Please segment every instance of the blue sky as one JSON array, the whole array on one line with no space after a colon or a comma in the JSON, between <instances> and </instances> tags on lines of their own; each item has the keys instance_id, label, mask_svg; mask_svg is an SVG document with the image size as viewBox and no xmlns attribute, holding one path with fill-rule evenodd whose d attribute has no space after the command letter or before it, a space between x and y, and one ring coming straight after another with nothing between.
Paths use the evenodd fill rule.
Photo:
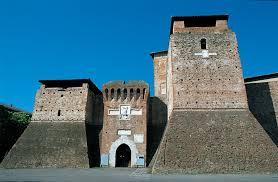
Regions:
<instances>
[{"instance_id":1,"label":"blue sky","mask_svg":"<svg viewBox=\"0 0 278 182\"><path fill-rule=\"evenodd\" d=\"M75 0L11 0L0 2L0 102L11 104L32 112L35 94L40 85L37 80L47 79L91 78L99 88L106 82L110 80L144 80L148 82L153 90L153 67L150 52L167 49L168 43L170 17L177 15L191 15L224 14L230 14L229 25L237 34L241 58L245 77L277 72L278 68L277 52L278 46L278 1L256 0L172 0L142 0L138 1L124 0L111 1Z\"/></svg>"}]
</instances>

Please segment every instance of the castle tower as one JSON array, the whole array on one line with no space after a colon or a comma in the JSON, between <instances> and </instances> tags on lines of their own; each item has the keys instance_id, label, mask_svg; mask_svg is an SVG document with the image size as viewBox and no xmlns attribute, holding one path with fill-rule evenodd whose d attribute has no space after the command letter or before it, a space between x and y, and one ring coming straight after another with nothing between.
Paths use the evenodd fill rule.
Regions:
<instances>
[{"instance_id":1,"label":"castle tower","mask_svg":"<svg viewBox=\"0 0 278 182\"><path fill-rule=\"evenodd\" d=\"M94 110L93 106L97 96L101 95L101 91L88 79L77 79L73 80L41 80L42 85L37 92L34 109L31 122L22 135L10 151L2 163L2 166L6 168L35 168L54 167L87 168L89 167L89 163L85 123L92 123Z\"/></svg>"},{"instance_id":2,"label":"castle tower","mask_svg":"<svg viewBox=\"0 0 278 182\"><path fill-rule=\"evenodd\" d=\"M161 77L161 81L166 79L166 99L168 110L168 121L161 144L157 152L153 167L153 172L162 173L174 172L191 173L215 173L268 172L278 171L278 152L277 148L253 116L248 109L247 99L242 72L235 33L228 26L228 15L212 16L172 17L170 35L169 46L167 56L167 75ZM155 59L157 54L160 58L158 62L162 62L158 52L153 54ZM159 70L155 75L155 79L161 75ZM159 85L157 85L155 89L159 91Z\"/></svg>"},{"instance_id":3,"label":"castle tower","mask_svg":"<svg viewBox=\"0 0 278 182\"><path fill-rule=\"evenodd\" d=\"M149 93L149 86L143 81L131 81L127 83L120 81L113 81L103 85L103 94L104 110L103 125L100 150L101 156L101 166L106 167L142 167L146 166L145 162L146 158L147 134L147 117Z\"/></svg>"},{"instance_id":4,"label":"castle tower","mask_svg":"<svg viewBox=\"0 0 278 182\"><path fill-rule=\"evenodd\" d=\"M155 97L157 97L165 103L167 102L167 95L166 88L167 84L166 83L167 69L168 51L160 51L162 52L151 53L151 56L153 60L154 70L154 85Z\"/></svg>"}]
</instances>

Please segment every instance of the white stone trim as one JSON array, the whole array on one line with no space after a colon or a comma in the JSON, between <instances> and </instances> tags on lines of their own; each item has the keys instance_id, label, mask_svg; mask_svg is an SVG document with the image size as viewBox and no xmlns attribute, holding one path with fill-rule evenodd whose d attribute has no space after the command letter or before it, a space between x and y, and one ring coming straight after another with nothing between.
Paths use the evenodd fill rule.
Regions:
<instances>
[{"instance_id":1,"label":"white stone trim","mask_svg":"<svg viewBox=\"0 0 278 182\"><path fill-rule=\"evenodd\" d=\"M109 109L108 111L108 115L113 115L111 116L116 115L120 115L120 113L119 109Z\"/></svg>"},{"instance_id":2,"label":"white stone trim","mask_svg":"<svg viewBox=\"0 0 278 182\"><path fill-rule=\"evenodd\" d=\"M142 115L142 109L131 109L131 114L129 114L135 116Z\"/></svg>"},{"instance_id":3,"label":"white stone trim","mask_svg":"<svg viewBox=\"0 0 278 182\"><path fill-rule=\"evenodd\" d=\"M126 136L121 136L114 142L113 142L110 148L109 153L109 166L111 167L115 167L116 161L116 151L118 147L122 144L124 144L128 145L131 151L131 167L136 167L136 166L138 151L136 147L136 144Z\"/></svg>"},{"instance_id":4,"label":"white stone trim","mask_svg":"<svg viewBox=\"0 0 278 182\"><path fill-rule=\"evenodd\" d=\"M202 56L202 58L209 58L209 56L215 56L218 54L216 53L209 53L209 51L207 50L202 50L202 52L200 53L196 53L193 55L198 56Z\"/></svg>"},{"instance_id":5,"label":"white stone trim","mask_svg":"<svg viewBox=\"0 0 278 182\"><path fill-rule=\"evenodd\" d=\"M131 108L131 106L129 105L120 105L118 109L109 109L108 111L108 115L111 116L118 116L119 118L119 120L130 120L130 116L137 116L142 115L142 109ZM122 107L127 107L127 113L122 113L123 111L122 112Z\"/></svg>"},{"instance_id":6,"label":"white stone trim","mask_svg":"<svg viewBox=\"0 0 278 182\"><path fill-rule=\"evenodd\" d=\"M131 130L118 130L117 134L121 136L126 136L131 135Z\"/></svg>"}]
</instances>

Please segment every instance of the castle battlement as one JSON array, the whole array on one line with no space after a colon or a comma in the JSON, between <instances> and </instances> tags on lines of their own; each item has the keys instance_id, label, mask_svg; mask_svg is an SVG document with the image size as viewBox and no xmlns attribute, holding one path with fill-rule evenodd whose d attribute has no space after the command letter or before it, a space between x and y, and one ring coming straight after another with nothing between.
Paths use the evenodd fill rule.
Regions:
<instances>
[{"instance_id":1,"label":"castle battlement","mask_svg":"<svg viewBox=\"0 0 278 182\"><path fill-rule=\"evenodd\" d=\"M142 81L130 81L126 82L122 81L111 81L103 85L103 89L104 101L107 102L120 102L127 101L125 102L134 101L147 101L147 100L149 96L149 86L146 82Z\"/></svg>"}]
</instances>

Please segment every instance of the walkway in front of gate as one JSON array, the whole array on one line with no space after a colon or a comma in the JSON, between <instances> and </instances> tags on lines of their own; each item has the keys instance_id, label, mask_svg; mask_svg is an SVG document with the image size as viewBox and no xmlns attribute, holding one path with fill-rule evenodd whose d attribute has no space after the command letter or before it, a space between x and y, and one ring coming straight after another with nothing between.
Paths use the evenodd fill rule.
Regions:
<instances>
[{"instance_id":1,"label":"walkway in front of gate","mask_svg":"<svg viewBox=\"0 0 278 182\"><path fill-rule=\"evenodd\" d=\"M165 182L169 181L173 182L177 181L200 182L232 182L236 181L253 182L278 182L278 175L171 175L167 176L157 175L152 175L148 173L148 169L140 168L95 168L93 169L0 169L0 181L11 182L21 182L25 181L34 182L51 182L56 181L63 182L61 181L73 182L80 181L78 182L95 181L97 182L102 181L123 182L132 181L144 181Z\"/></svg>"}]
</instances>

